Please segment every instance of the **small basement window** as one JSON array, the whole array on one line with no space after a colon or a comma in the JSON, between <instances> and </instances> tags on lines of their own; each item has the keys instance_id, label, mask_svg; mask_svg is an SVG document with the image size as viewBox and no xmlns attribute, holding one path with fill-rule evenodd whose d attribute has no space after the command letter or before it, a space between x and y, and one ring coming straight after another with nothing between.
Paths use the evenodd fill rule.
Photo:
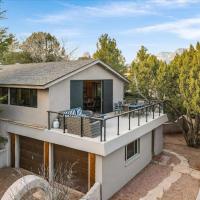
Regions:
<instances>
[{"instance_id":1,"label":"small basement window","mask_svg":"<svg viewBox=\"0 0 200 200\"><path fill-rule=\"evenodd\" d=\"M37 105L37 90L35 89L27 89L15 88L11 88L10 91L10 104L13 105L24 106L31 107L35 107L36 109Z\"/></svg>"},{"instance_id":2,"label":"small basement window","mask_svg":"<svg viewBox=\"0 0 200 200\"><path fill-rule=\"evenodd\" d=\"M8 104L8 88L0 87L0 103L3 104Z\"/></svg>"},{"instance_id":3,"label":"small basement window","mask_svg":"<svg viewBox=\"0 0 200 200\"><path fill-rule=\"evenodd\" d=\"M131 160L131 159L140 154L140 139L138 139L132 142L127 145L126 144L125 151L125 161Z\"/></svg>"}]
</instances>

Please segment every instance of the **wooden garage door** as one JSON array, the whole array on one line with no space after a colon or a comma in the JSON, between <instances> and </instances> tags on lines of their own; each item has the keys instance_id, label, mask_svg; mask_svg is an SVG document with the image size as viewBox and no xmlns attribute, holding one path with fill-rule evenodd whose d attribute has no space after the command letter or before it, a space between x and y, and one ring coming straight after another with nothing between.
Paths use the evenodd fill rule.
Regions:
<instances>
[{"instance_id":1,"label":"wooden garage door","mask_svg":"<svg viewBox=\"0 0 200 200\"><path fill-rule=\"evenodd\" d=\"M38 174L41 169L43 165L43 157L44 145L43 141L36 140L31 138L20 136L20 167L35 173Z\"/></svg>"},{"instance_id":2,"label":"wooden garage door","mask_svg":"<svg viewBox=\"0 0 200 200\"><path fill-rule=\"evenodd\" d=\"M56 171L60 165L64 165L68 164L68 165L76 163L75 164L73 168L73 174L72 183L69 185L72 187L77 190L82 192L85 193L88 191L88 153L74 149L65 147L58 145L54 145L54 166Z\"/></svg>"}]
</instances>

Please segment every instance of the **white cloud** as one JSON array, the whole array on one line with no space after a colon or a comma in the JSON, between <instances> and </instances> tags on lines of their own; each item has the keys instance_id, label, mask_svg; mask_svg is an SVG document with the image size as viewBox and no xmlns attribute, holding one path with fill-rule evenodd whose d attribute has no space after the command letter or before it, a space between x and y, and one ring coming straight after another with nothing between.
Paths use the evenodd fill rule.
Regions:
<instances>
[{"instance_id":1,"label":"white cloud","mask_svg":"<svg viewBox=\"0 0 200 200\"><path fill-rule=\"evenodd\" d=\"M200 1L200 0L150 0L149 2L156 5L163 6L171 6L175 7L178 6L186 6L190 4L199 3Z\"/></svg>"},{"instance_id":2,"label":"white cloud","mask_svg":"<svg viewBox=\"0 0 200 200\"><path fill-rule=\"evenodd\" d=\"M149 26L141 27L133 29L128 30L123 32L124 34L143 33L160 32L164 32L173 33L179 36L180 38L192 40L200 39L200 17L195 17L197 18L193 18L183 19L167 23L157 24Z\"/></svg>"},{"instance_id":3,"label":"white cloud","mask_svg":"<svg viewBox=\"0 0 200 200\"><path fill-rule=\"evenodd\" d=\"M100 17L106 17L113 16L115 17L120 16L139 15L148 14L152 14L153 12L151 10L149 5L144 3L142 4L137 3L133 2L115 2L106 5L94 7L85 7L88 14Z\"/></svg>"},{"instance_id":4,"label":"white cloud","mask_svg":"<svg viewBox=\"0 0 200 200\"><path fill-rule=\"evenodd\" d=\"M65 21L83 20L94 17L102 18L115 17L125 17L143 15L152 15L159 14L160 9L178 8L176 7L191 5L195 3L200 3L200 0L145 0L143 1L112 1L108 3L97 4L94 6L77 6L72 4L66 3L61 4L64 8L64 10L56 13L50 13L45 15L43 14L33 19L28 19L29 21L38 23L42 23L57 24L62 23Z\"/></svg>"},{"instance_id":5,"label":"white cloud","mask_svg":"<svg viewBox=\"0 0 200 200\"><path fill-rule=\"evenodd\" d=\"M30 21L40 23L61 23L64 21L72 20L77 19L79 20L88 18L89 17L115 17L132 16L143 15L154 14L156 13L152 11L151 6L147 3L142 2L144 3L129 2L125 1L126 2L119 1L121 2L113 2L101 5L93 6L77 6L66 4L65 9L67 10L57 13L39 16L37 18L33 19L27 19Z\"/></svg>"}]
</instances>

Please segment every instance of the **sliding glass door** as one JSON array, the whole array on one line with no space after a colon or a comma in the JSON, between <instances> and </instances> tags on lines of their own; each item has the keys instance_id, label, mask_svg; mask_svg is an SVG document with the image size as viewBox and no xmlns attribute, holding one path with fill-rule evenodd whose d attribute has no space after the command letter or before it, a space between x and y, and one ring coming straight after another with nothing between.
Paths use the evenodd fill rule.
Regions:
<instances>
[{"instance_id":1,"label":"sliding glass door","mask_svg":"<svg viewBox=\"0 0 200 200\"><path fill-rule=\"evenodd\" d=\"M71 80L70 83L70 106L71 108L80 107L85 110L91 110L98 113L105 113L112 112L113 110L113 80Z\"/></svg>"}]
</instances>

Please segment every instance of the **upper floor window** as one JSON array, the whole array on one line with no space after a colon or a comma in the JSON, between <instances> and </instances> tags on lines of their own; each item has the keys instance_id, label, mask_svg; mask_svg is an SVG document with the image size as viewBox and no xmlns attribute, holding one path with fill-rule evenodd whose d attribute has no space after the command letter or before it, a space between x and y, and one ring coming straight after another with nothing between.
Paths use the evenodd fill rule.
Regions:
<instances>
[{"instance_id":1,"label":"upper floor window","mask_svg":"<svg viewBox=\"0 0 200 200\"><path fill-rule=\"evenodd\" d=\"M141 154L140 153L140 139L138 139L132 142L127 145L126 144L125 151L125 161L127 161L131 159L137 155Z\"/></svg>"},{"instance_id":2,"label":"upper floor window","mask_svg":"<svg viewBox=\"0 0 200 200\"><path fill-rule=\"evenodd\" d=\"M0 103L3 104L8 104L8 88L0 87Z\"/></svg>"},{"instance_id":3,"label":"upper floor window","mask_svg":"<svg viewBox=\"0 0 200 200\"><path fill-rule=\"evenodd\" d=\"M10 91L10 103L11 105L15 105L31 107L37 107L37 90L35 89L29 89L15 88L11 88Z\"/></svg>"}]
</instances>

